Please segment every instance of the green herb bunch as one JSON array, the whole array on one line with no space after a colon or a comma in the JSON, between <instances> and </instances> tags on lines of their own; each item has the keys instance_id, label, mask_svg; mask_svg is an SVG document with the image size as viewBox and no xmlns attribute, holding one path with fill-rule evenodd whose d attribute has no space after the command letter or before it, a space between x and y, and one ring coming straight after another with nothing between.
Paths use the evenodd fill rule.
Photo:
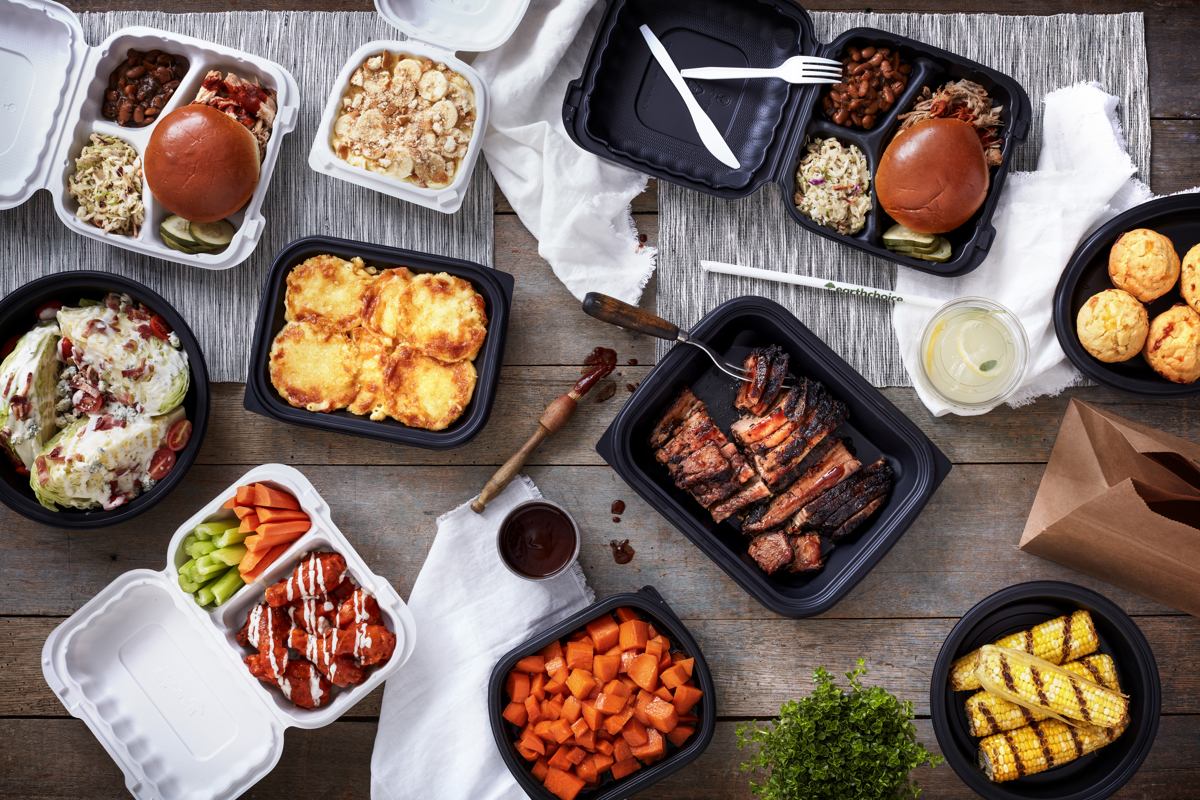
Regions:
<instances>
[{"instance_id":1,"label":"green herb bunch","mask_svg":"<svg viewBox=\"0 0 1200 800\"><path fill-rule=\"evenodd\" d=\"M851 691L843 693L823 666L812 672L816 688L808 698L783 703L779 716L769 728L744 722L737 727L738 748L757 744L757 752L741 767L743 771L765 770L769 773L762 783L752 783L752 792L766 800L891 800L917 796L921 792L908 773L926 761L935 766L944 760L917 742L911 701L902 702L881 687L864 688L859 679L867 673L861 658L856 669L847 673Z\"/></svg>"}]
</instances>

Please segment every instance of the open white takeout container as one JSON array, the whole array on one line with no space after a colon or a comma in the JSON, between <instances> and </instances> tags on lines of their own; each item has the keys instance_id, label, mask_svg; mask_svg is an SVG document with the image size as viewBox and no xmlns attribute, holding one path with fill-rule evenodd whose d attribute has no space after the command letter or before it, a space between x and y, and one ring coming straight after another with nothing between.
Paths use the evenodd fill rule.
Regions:
<instances>
[{"instance_id":1,"label":"open white takeout container","mask_svg":"<svg viewBox=\"0 0 1200 800\"><path fill-rule=\"evenodd\" d=\"M415 648L415 620L393 586L371 572L330 518L327 505L300 471L277 463L253 468L181 526L172 537L164 571L132 570L118 578L52 632L43 647L42 664L45 680L70 713L84 721L125 774L127 787L134 797L197 800L237 797L270 772L281 756L286 727L319 728L337 719L403 666ZM252 606L263 601L265 589L290 575L306 551L333 550L344 556L351 576L377 599L386 626L397 635L394 656L357 687L335 689L330 705L313 709L298 709L276 688L253 678L241 659L250 652L235 640ZM236 493L236 487L257 481L294 494L313 526L254 581L221 606L207 611L177 586L178 569L188 558L180 553L183 538L200 523L235 516L222 505Z\"/></svg>"},{"instance_id":2,"label":"open white takeout container","mask_svg":"<svg viewBox=\"0 0 1200 800\"><path fill-rule=\"evenodd\" d=\"M280 65L254 55L193 38L146 27L121 28L94 49L87 46L80 23L71 11L52 0L0 0L0 210L20 205L40 188L50 189L58 217L73 231L115 246L183 264L209 269L227 269L240 263L252 253L263 234L264 220L261 208L284 136L294 128L298 117L299 91L293 76ZM247 206L229 218L238 230L230 245L220 253L191 255L168 248L158 233L158 225L172 213L157 202L143 181L144 224L136 237L107 233L75 216L78 205L67 191L67 182L79 154L93 132L115 135L143 154L156 123L142 128L125 128L101 117L101 104L111 71L124 60L130 47L144 52L154 49L188 58L190 68L158 118L193 100L210 68L258 82L276 92L278 111L261 168L259 183Z\"/></svg>"},{"instance_id":3,"label":"open white takeout container","mask_svg":"<svg viewBox=\"0 0 1200 800\"><path fill-rule=\"evenodd\" d=\"M456 52L484 52L500 46L511 36L525 13L529 0L375 0L376 9L384 20L407 36L407 40L384 40L369 42L354 52L335 80L309 155L309 165L314 171L445 213L455 213L462 205L487 127L490 108L489 88L482 77L470 65L455 56ZM331 144L332 129L352 75L368 58L386 50L430 59L444 64L468 80L475 94L476 119L466 155L449 186L439 189L421 188L408 182L352 165L337 156Z\"/></svg>"}]
</instances>

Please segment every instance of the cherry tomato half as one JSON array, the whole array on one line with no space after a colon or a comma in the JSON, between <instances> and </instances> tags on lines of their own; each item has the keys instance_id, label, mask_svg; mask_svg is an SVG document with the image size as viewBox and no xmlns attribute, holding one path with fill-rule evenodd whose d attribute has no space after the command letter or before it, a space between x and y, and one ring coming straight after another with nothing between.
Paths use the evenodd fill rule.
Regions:
<instances>
[{"instance_id":1,"label":"cherry tomato half","mask_svg":"<svg viewBox=\"0 0 1200 800\"><path fill-rule=\"evenodd\" d=\"M22 336L19 334L7 339L0 350L0 359L5 358L15 350L16 346Z\"/></svg>"},{"instance_id":2,"label":"cherry tomato half","mask_svg":"<svg viewBox=\"0 0 1200 800\"><path fill-rule=\"evenodd\" d=\"M172 331L171 328L161 316L154 315L149 322L151 331L154 335L162 340L166 341Z\"/></svg>"},{"instance_id":3,"label":"cherry tomato half","mask_svg":"<svg viewBox=\"0 0 1200 800\"><path fill-rule=\"evenodd\" d=\"M172 451L177 452L183 450L186 446L192 433L193 426L191 422L185 419L177 422L171 427L168 433L166 441L167 447Z\"/></svg>"},{"instance_id":4,"label":"cherry tomato half","mask_svg":"<svg viewBox=\"0 0 1200 800\"><path fill-rule=\"evenodd\" d=\"M90 414L95 413L100 410L104 403L103 397L95 397L85 392L78 401L74 404L76 409L80 412L86 414Z\"/></svg>"},{"instance_id":5,"label":"cherry tomato half","mask_svg":"<svg viewBox=\"0 0 1200 800\"><path fill-rule=\"evenodd\" d=\"M58 310L62 309L64 304L58 301L51 301L38 306L35 310L35 317L41 321L46 321L54 319Z\"/></svg>"},{"instance_id":6,"label":"cherry tomato half","mask_svg":"<svg viewBox=\"0 0 1200 800\"><path fill-rule=\"evenodd\" d=\"M167 447L164 447L159 449L153 454L148 472L151 478L157 481L162 480L172 469L176 461L175 453Z\"/></svg>"},{"instance_id":7,"label":"cherry tomato half","mask_svg":"<svg viewBox=\"0 0 1200 800\"><path fill-rule=\"evenodd\" d=\"M64 336L59 343L59 355L61 360L65 362L71 362L73 350L73 345L70 339Z\"/></svg>"}]
</instances>

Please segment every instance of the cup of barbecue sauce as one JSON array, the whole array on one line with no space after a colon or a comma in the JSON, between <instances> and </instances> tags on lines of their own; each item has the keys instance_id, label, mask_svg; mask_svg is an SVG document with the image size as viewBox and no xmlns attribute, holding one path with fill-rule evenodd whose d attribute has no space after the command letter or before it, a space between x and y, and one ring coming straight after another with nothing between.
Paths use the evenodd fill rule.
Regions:
<instances>
[{"instance_id":1,"label":"cup of barbecue sauce","mask_svg":"<svg viewBox=\"0 0 1200 800\"><path fill-rule=\"evenodd\" d=\"M506 567L517 576L529 580L544 580L560 574L574 562L580 549L580 539L576 523L562 507L545 500L532 500L517 506L508 514L500 526L498 540L499 554Z\"/></svg>"}]
</instances>

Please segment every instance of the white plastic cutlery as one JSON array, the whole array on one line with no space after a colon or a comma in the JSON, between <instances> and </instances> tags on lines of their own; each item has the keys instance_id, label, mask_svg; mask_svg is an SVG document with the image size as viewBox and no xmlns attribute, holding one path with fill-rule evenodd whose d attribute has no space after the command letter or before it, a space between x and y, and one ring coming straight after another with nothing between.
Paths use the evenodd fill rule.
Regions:
<instances>
[{"instance_id":1,"label":"white plastic cutlery","mask_svg":"<svg viewBox=\"0 0 1200 800\"><path fill-rule=\"evenodd\" d=\"M641 25L640 30L657 62L679 93L688 109L701 140L709 151L722 163L734 169L740 168L740 162L733 153L712 121L699 105L663 45L646 25Z\"/></svg>"},{"instance_id":2,"label":"white plastic cutlery","mask_svg":"<svg viewBox=\"0 0 1200 800\"><path fill-rule=\"evenodd\" d=\"M777 77L792 84L835 83L841 80L843 66L841 62L825 58L805 56L793 56L776 68L753 68L707 67L686 69L681 72L682 77L709 80Z\"/></svg>"}]
</instances>

